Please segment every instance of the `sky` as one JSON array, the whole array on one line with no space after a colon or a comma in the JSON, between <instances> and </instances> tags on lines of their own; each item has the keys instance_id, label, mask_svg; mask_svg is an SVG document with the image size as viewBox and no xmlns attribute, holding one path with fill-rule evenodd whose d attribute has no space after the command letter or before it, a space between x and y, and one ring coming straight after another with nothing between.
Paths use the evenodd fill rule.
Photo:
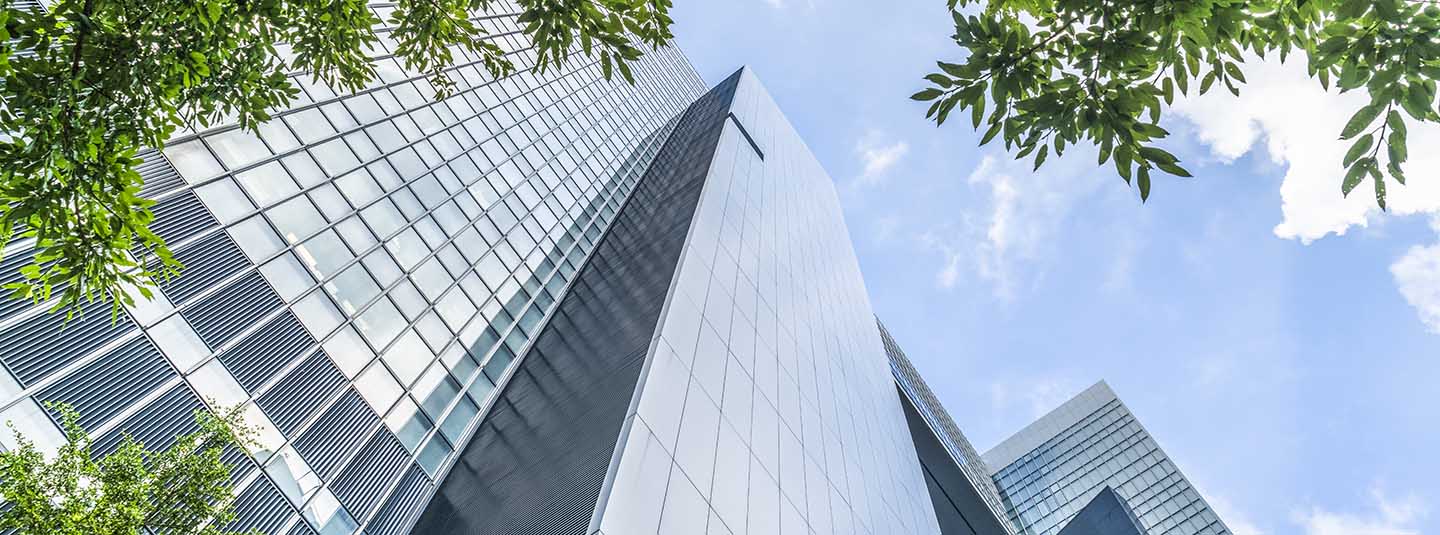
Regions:
<instances>
[{"instance_id":1,"label":"sky","mask_svg":"<svg viewBox=\"0 0 1440 535\"><path fill-rule=\"evenodd\" d=\"M1339 131L1361 96L1327 93L1304 77L1303 64L1249 62L1241 99L1222 91L1177 103L1162 124L1174 134L1162 145L1180 157L1196 179L1159 179L1146 205L1109 169L1095 169L1095 150L1076 147L1035 173L997 148L977 148L979 136L960 120L940 129L924 120L924 106L908 100L938 59L961 60L942 0L678 0L674 9L676 41L708 82L716 83L744 64L752 67L836 182L875 311L883 319L976 447L984 451L1097 380L1106 379L1237 535L1440 535L1440 350L1440 151L1440 128L1410 126L1409 187L1390 186L1391 213L1381 214L1365 193L1342 199Z\"/></svg>"}]
</instances>

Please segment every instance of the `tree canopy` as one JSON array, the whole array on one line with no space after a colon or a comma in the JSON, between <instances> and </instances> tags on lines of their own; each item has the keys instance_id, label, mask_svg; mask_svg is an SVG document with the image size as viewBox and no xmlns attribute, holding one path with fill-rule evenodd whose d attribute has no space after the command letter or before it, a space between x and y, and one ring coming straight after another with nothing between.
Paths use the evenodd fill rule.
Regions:
<instances>
[{"instance_id":1,"label":"tree canopy","mask_svg":"<svg viewBox=\"0 0 1440 535\"><path fill-rule=\"evenodd\" d=\"M942 125L954 110L968 110L972 126L982 133L981 146L999 138L1017 159L1032 158L1037 170L1051 153L1058 155L1082 140L1098 148L1100 166L1111 161L1122 180L1138 189L1142 201L1150 197L1153 170L1180 177L1191 176L1176 157L1156 144L1170 134L1159 124L1169 104L1186 95L1203 94L1220 87L1238 97L1245 83L1246 60L1305 61L1311 78L1328 90L1368 92L1369 103L1357 110L1337 135L1351 144L1342 161L1346 171L1340 189L1345 196L1369 179L1379 208L1386 208L1387 183L1406 184L1407 124L1440 121L1436 106L1436 80L1440 78L1440 8L1436 2L1407 0L989 0L947 0L955 26L954 42L969 54L962 63L938 62L939 71L924 77L930 84L911 98L931 103L927 117Z\"/></svg>"},{"instance_id":2,"label":"tree canopy","mask_svg":"<svg viewBox=\"0 0 1440 535\"><path fill-rule=\"evenodd\" d=\"M195 414L197 431L178 437L163 451L150 450L126 435L114 451L96 460L93 441L77 423L79 416L67 406L58 406L67 441L49 457L17 431L18 448L0 453L0 494L11 508L0 513L0 530L19 535L132 535L140 533L172 533L176 535L224 535L236 532L229 526L235 518L229 468L221 457L226 448L243 446L250 438L250 431L242 425L239 413L233 410L221 418L200 409Z\"/></svg>"},{"instance_id":3,"label":"tree canopy","mask_svg":"<svg viewBox=\"0 0 1440 535\"><path fill-rule=\"evenodd\" d=\"M517 69L507 52L490 42L477 16L515 14L533 44L534 68L539 71L565 63L575 52L598 60L607 79L615 71L633 83L629 64L642 56L641 46L661 47L671 39L670 0L514 0L520 13L508 13L509 4L495 0L398 0L388 21L380 21L365 0L56 0L40 10L33 0L0 0L0 223L0 250L15 240L33 240L32 261L21 269L24 280L7 285L13 298L54 302L54 309L77 313L82 302L113 298L115 309L134 302L129 288L150 299L153 284L181 269L163 239L150 230L152 201L142 197L137 152L160 147L181 128L200 129L234 120L251 131L288 105L299 93L287 74L303 71L341 91L364 89L376 73L367 56L376 54L378 28L387 28L398 59L410 70L424 73L442 94L455 86L445 72L461 49L478 57L493 77L503 77Z\"/></svg>"}]
</instances>

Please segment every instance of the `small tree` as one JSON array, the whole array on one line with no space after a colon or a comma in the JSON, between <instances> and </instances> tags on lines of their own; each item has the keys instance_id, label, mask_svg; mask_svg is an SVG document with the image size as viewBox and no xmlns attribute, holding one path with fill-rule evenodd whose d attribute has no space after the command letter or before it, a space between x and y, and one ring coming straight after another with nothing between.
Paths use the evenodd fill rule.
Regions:
<instances>
[{"instance_id":1,"label":"small tree","mask_svg":"<svg viewBox=\"0 0 1440 535\"><path fill-rule=\"evenodd\" d=\"M952 40L969 54L961 63L938 62L939 71L925 76L931 85L911 98L931 103L927 116L941 125L955 110L968 110L972 127L982 131L981 146L999 138L1019 159L1032 157L1036 169L1051 155L1083 142L1099 147L1099 165L1112 161L1125 183L1137 185L1142 201L1150 195L1152 169L1180 177L1191 177L1174 156L1155 144L1169 135L1158 123L1173 99L1222 87L1237 97L1246 80L1242 64L1254 57L1286 59L1302 55L1310 75L1321 87L1368 92L1369 99L1336 135L1351 143L1342 160L1347 170L1339 188L1346 196L1368 179L1379 207L1385 209L1387 180L1404 186L1408 123L1440 122L1436 104L1440 65L1440 6L1434 1L1400 0L947 0L955 28Z\"/></svg>"},{"instance_id":2,"label":"small tree","mask_svg":"<svg viewBox=\"0 0 1440 535\"><path fill-rule=\"evenodd\" d=\"M13 530L16 535L136 535L147 532L180 535L218 535L232 533L227 526L234 520L229 467L220 459L225 448L245 445L250 439L250 432L242 425L238 411L229 411L222 418L200 409L194 413L199 430L183 436L165 451L152 451L126 435L115 452L96 460L88 434L77 424L78 414L67 406L58 406L67 441L50 459L17 431L18 449L0 453L0 494L11 508L0 513L0 530Z\"/></svg>"}]
</instances>

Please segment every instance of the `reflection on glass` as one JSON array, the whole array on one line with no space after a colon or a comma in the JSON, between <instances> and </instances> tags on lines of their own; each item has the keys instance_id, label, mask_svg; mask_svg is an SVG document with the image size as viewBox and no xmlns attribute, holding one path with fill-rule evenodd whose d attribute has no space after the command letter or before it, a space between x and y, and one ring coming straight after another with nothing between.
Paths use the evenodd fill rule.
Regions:
<instances>
[{"instance_id":1,"label":"reflection on glass","mask_svg":"<svg viewBox=\"0 0 1440 535\"><path fill-rule=\"evenodd\" d=\"M210 353L209 349L182 316L177 314L147 330L152 340L156 345L175 367L182 372L187 372Z\"/></svg>"},{"instance_id":2,"label":"reflection on glass","mask_svg":"<svg viewBox=\"0 0 1440 535\"><path fill-rule=\"evenodd\" d=\"M301 513L314 529L321 535L351 535L359 526L328 489L321 489Z\"/></svg>"},{"instance_id":3,"label":"reflection on glass","mask_svg":"<svg viewBox=\"0 0 1440 535\"><path fill-rule=\"evenodd\" d=\"M349 378L353 378L374 358L374 354L355 330L348 326L343 328L323 344L324 351L341 371Z\"/></svg>"},{"instance_id":4,"label":"reflection on glass","mask_svg":"<svg viewBox=\"0 0 1440 535\"><path fill-rule=\"evenodd\" d=\"M262 217L254 216L225 230L252 262L261 262L283 249L285 245L274 232L269 224Z\"/></svg>"},{"instance_id":5,"label":"reflection on glass","mask_svg":"<svg viewBox=\"0 0 1440 535\"><path fill-rule=\"evenodd\" d=\"M233 129L206 137L206 141L214 152L228 168L233 169L243 166L271 155L270 151L260 139L253 134L241 129Z\"/></svg>"},{"instance_id":6,"label":"reflection on glass","mask_svg":"<svg viewBox=\"0 0 1440 535\"><path fill-rule=\"evenodd\" d=\"M299 507L320 487L322 483L319 477L302 457L291 446L286 446L277 454L265 469L266 473L274 483L292 504Z\"/></svg>"},{"instance_id":7,"label":"reflection on glass","mask_svg":"<svg viewBox=\"0 0 1440 535\"><path fill-rule=\"evenodd\" d=\"M314 280L308 270L297 260L293 254L286 253L281 255L260 268L261 273L282 298L287 301L291 301L309 289L314 285Z\"/></svg>"},{"instance_id":8,"label":"reflection on glass","mask_svg":"<svg viewBox=\"0 0 1440 535\"><path fill-rule=\"evenodd\" d=\"M270 209L266 213L282 236L289 242L293 244L305 239L326 225L326 222L306 197L300 196Z\"/></svg>"},{"instance_id":9,"label":"reflection on glass","mask_svg":"<svg viewBox=\"0 0 1440 535\"><path fill-rule=\"evenodd\" d=\"M312 292L293 306L292 310L309 332L317 339L322 339L344 322L344 318L323 292Z\"/></svg>"},{"instance_id":10,"label":"reflection on glass","mask_svg":"<svg viewBox=\"0 0 1440 535\"><path fill-rule=\"evenodd\" d=\"M189 375L188 379L192 386L208 400L212 400L219 404L213 409L222 410L236 407L248 400L249 395L238 383L219 360L211 360Z\"/></svg>"},{"instance_id":11,"label":"reflection on glass","mask_svg":"<svg viewBox=\"0 0 1440 535\"><path fill-rule=\"evenodd\" d=\"M396 435L407 450L413 453L431 427L430 421L420 412L418 406L407 397L400 400L400 401L385 419L386 426Z\"/></svg>"},{"instance_id":12,"label":"reflection on glass","mask_svg":"<svg viewBox=\"0 0 1440 535\"><path fill-rule=\"evenodd\" d=\"M239 188L233 180L227 178L200 187L195 190L202 201L222 224L228 224L254 212L255 207Z\"/></svg>"},{"instance_id":13,"label":"reflection on glass","mask_svg":"<svg viewBox=\"0 0 1440 535\"><path fill-rule=\"evenodd\" d=\"M376 413L386 413L390 407L403 395L403 389L381 363L376 362L359 375L354 382L354 386Z\"/></svg>"},{"instance_id":14,"label":"reflection on glass","mask_svg":"<svg viewBox=\"0 0 1440 535\"><path fill-rule=\"evenodd\" d=\"M166 146L163 150L165 156L187 182L193 184L201 180L212 177L225 171L220 164L200 141L196 140L184 143Z\"/></svg>"},{"instance_id":15,"label":"reflection on glass","mask_svg":"<svg viewBox=\"0 0 1440 535\"><path fill-rule=\"evenodd\" d=\"M407 323L396 308L392 305L388 299L380 299L355 320L354 325L360 332L374 347L381 348L385 347L397 336Z\"/></svg>"}]
</instances>

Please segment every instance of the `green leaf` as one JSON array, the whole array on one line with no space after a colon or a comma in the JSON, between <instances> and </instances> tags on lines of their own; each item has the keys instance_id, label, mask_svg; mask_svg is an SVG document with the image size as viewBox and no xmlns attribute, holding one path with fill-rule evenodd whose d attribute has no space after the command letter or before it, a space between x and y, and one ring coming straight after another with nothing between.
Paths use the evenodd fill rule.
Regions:
<instances>
[{"instance_id":1,"label":"green leaf","mask_svg":"<svg viewBox=\"0 0 1440 535\"><path fill-rule=\"evenodd\" d=\"M1377 103L1365 106L1359 110L1351 117L1342 131L1341 135L1341 139L1350 139L1361 133L1366 127L1370 125L1381 112L1384 107Z\"/></svg>"},{"instance_id":2,"label":"green leaf","mask_svg":"<svg viewBox=\"0 0 1440 535\"><path fill-rule=\"evenodd\" d=\"M1246 80L1240 68L1235 63L1227 62L1225 65L1225 72L1231 77L1243 83L1247 81Z\"/></svg>"},{"instance_id":3,"label":"green leaf","mask_svg":"<svg viewBox=\"0 0 1440 535\"><path fill-rule=\"evenodd\" d=\"M1175 156L1164 150L1156 147L1144 146L1139 149L1140 155L1145 159L1152 162L1161 163L1175 163L1179 161Z\"/></svg>"},{"instance_id":4,"label":"green leaf","mask_svg":"<svg viewBox=\"0 0 1440 535\"><path fill-rule=\"evenodd\" d=\"M1151 186L1151 180L1148 167L1142 165L1139 167L1137 181L1142 203L1147 201L1150 194Z\"/></svg>"},{"instance_id":5,"label":"green leaf","mask_svg":"<svg viewBox=\"0 0 1440 535\"><path fill-rule=\"evenodd\" d=\"M1193 176L1185 169L1173 163L1157 162L1156 166L1167 173L1180 177L1189 178Z\"/></svg>"},{"instance_id":6,"label":"green leaf","mask_svg":"<svg viewBox=\"0 0 1440 535\"><path fill-rule=\"evenodd\" d=\"M1352 164L1346 174L1342 183L1342 195L1347 196L1363 179L1372 160L1368 157L1360 160Z\"/></svg>"},{"instance_id":7,"label":"green leaf","mask_svg":"<svg viewBox=\"0 0 1440 535\"><path fill-rule=\"evenodd\" d=\"M928 88L914 94L910 98L916 101L927 101L934 100L945 93L940 89L934 88Z\"/></svg>"},{"instance_id":8,"label":"green leaf","mask_svg":"<svg viewBox=\"0 0 1440 535\"><path fill-rule=\"evenodd\" d=\"M1035 158L1034 165L1032 171L1036 171L1044 162L1047 156L1048 152L1048 145L1040 145L1038 152Z\"/></svg>"},{"instance_id":9,"label":"green leaf","mask_svg":"<svg viewBox=\"0 0 1440 535\"><path fill-rule=\"evenodd\" d=\"M1374 138L1372 134L1366 134L1355 141L1345 155L1341 165L1347 167L1364 155L1373 147Z\"/></svg>"}]
</instances>

